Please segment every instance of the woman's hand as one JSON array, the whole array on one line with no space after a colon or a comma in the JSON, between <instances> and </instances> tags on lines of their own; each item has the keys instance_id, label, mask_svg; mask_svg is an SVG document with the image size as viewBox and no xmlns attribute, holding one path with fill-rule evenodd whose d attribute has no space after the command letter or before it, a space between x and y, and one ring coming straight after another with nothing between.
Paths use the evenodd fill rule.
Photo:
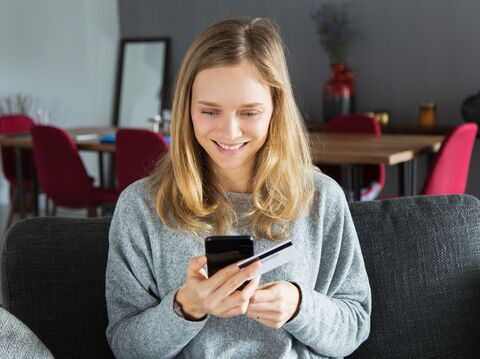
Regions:
<instances>
[{"instance_id":1,"label":"woman's hand","mask_svg":"<svg viewBox=\"0 0 480 359\"><path fill-rule=\"evenodd\" d=\"M285 281L266 283L258 287L258 288L250 299L250 303L247 312L247 316L270 328L278 329L284 325L298 310L300 303L300 290L292 283Z\"/></svg>"},{"instance_id":2,"label":"woman's hand","mask_svg":"<svg viewBox=\"0 0 480 359\"><path fill-rule=\"evenodd\" d=\"M246 313L250 298L258 287L259 277L252 279L249 284L240 291L236 291L246 280L254 275L261 266L260 262L255 262L241 270L237 264L232 264L222 269L208 279L204 267L207 262L205 255L191 259L188 265L186 275L186 281L178 291L175 299L182 307L184 313L193 318L198 320L209 314L223 318L245 314Z\"/></svg>"}]
</instances>

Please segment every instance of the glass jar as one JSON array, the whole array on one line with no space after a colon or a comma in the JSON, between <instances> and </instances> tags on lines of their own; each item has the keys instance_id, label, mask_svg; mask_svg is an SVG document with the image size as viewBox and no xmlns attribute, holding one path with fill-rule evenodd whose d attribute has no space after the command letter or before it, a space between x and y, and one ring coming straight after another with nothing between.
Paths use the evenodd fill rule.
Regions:
<instances>
[{"instance_id":1,"label":"glass jar","mask_svg":"<svg viewBox=\"0 0 480 359\"><path fill-rule=\"evenodd\" d=\"M435 103L431 102L422 102L420 106L419 120L420 126L425 127L433 127L435 126L436 118L436 107Z\"/></svg>"}]
</instances>

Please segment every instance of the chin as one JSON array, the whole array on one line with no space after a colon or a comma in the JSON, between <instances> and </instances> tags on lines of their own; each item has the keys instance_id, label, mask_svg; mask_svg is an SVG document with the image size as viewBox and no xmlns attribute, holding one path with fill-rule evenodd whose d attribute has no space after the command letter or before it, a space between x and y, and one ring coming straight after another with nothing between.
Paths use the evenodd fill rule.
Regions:
<instances>
[{"instance_id":1,"label":"chin","mask_svg":"<svg viewBox=\"0 0 480 359\"><path fill-rule=\"evenodd\" d=\"M241 162L236 162L232 163L232 161L226 162L228 161L219 161L213 160L213 161L217 167L223 170L234 170L240 168L246 164L247 163Z\"/></svg>"}]
</instances>

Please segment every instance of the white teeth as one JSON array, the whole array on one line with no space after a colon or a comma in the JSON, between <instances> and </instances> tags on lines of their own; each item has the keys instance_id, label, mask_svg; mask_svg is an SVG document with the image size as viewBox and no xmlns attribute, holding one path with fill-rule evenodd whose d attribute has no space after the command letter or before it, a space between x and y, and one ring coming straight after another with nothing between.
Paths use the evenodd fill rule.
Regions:
<instances>
[{"instance_id":1,"label":"white teeth","mask_svg":"<svg viewBox=\"0 0 480 359\"><path fill-rule=\"evenodd\" d=\"M244 143L234 145L228 146L230 145L221 144L223 143L215 142L222 148L228 150L236 150L241 148L244 144Z\"/></svg>"}]
</instances>

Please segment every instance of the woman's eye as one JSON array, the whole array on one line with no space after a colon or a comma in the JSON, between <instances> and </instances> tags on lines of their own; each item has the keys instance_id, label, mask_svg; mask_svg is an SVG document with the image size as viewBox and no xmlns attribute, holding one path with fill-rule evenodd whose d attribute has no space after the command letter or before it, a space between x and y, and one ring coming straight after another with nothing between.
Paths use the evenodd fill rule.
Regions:
<instances>
[{"instance_id":1,"label":"woman's eye","mask_svg":"<svg viewBox=\"0 0 480 359\"><path fill-rule=\"evenodd\" d=\"M206 115L208 116L212 116L217 114L217 112L213 111L201 111L201 113Z\"/></svg>"},{"instance_id":2,"label":"woman's eye","mask_svg":"<svg viewBox=\"0 0 480 359\"><path fill-rule=\"evenodd\" d=\"M244 116L248 117L252 117L258 115L259 112L246 112L245 111Z\"/></svg>"}]
</instances>

